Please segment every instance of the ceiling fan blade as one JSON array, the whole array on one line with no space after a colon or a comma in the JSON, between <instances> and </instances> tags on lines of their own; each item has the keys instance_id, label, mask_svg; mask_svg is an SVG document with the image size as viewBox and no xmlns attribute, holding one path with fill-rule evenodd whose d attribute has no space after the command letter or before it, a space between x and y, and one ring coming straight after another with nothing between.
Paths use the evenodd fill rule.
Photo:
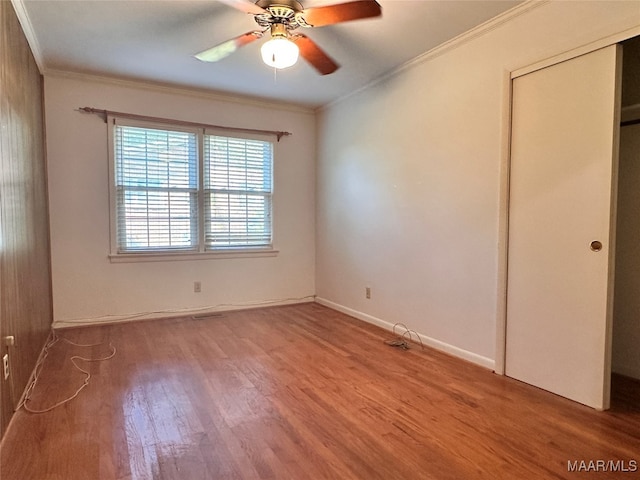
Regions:
<instances>
[{"instance_id":1,"label":"ceiling fan blade","mask_svg":"<svg viewBox=\"0 0 640 480\"><path fill-rule=\"evenodd\" d=\"M228 56L233 53L241 47L250 43L262 37L264 33L261 31L251 31L210 48L194 55L196 59L206 62L216 62Z\"/></svg>"},{"instance_id":2,"label":"ceiling fan blade","mask_svg":"<svg viewBox=\"0 0 640 480\"><path fill-rule=\"evenodd\" d=\"M320 74L325 75L335 72L340 66L332 59L314 42L309 38L301 34L297 34L291 38L298 47L299 47L300 55L317 70Z\"/></svg>"},{"instance_id":3,"label":"ceiling fan blade","mask_svg":"<svg viewBox=\"0 0 640 480\"><path fill-rule=\"evenodd\" d=\"M316 27L365 18L380 16L382 12L381 7L375 0L359 0L355 1L321 7L311 8L304 10L302 17L307 24L311 26Z\"/></svg>"},{"instance_id":4,"label":"ceiling fan blade","mask_svg":"<svg viewBox=\"0 0 640 480\"><path fill-rule=\"evenodd\" d=\"M263 14L268 12L249 0L217 0L239 10L249 14Z\"/></svg>"}]
</instances>

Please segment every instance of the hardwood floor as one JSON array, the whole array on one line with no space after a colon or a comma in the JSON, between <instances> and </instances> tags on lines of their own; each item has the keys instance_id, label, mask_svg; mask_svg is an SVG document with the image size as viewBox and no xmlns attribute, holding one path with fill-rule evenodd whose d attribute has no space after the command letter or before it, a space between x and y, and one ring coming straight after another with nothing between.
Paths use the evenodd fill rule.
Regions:
<instances>
[{"instance_id":1,"label":"hardwood floor","mask_svg":"<svg viewBox=\"0 0 640 480\"><path fill-rule=\"evenodd\" d=\"M235 312L204 318L169 319L60 331L60 335L79 343L105 342L95 347L77 347L61 342L52 347L30 407L43 408L76 391L84 376L71 368L71 355L99 357L109 354L109 341L118 349L113 359L85 364L92 375L90 385L68 404L42 415L18 411L2 445L0 469L2 480L205 479L574 479L588 474L568 471L568 462L611 460L628 469L640 461L640 389L637 383L616 377L613 388L620 399L609 412L599 412L430 349L403 351L383 344L389 333L314 303L302 305ZM597 479L637 478L638 472L598 472Z\"/></svg>"}]
</instances>

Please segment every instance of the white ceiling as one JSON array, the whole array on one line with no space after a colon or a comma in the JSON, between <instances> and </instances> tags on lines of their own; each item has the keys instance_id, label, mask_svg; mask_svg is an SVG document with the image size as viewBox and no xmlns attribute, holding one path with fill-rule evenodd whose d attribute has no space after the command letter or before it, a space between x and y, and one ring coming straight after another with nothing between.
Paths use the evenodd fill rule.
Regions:
<instances>
[{"instance_id":1,"label":"white ceiling","mask_svg":"<svg viewBox=\"0 0 640 480\"><path fill-rule=\"evenodd\" d=\"M523 0L378 0L382 7L382 17L305 30L306 34L342 66L340 70L323 77L303 61L288 69L275 72L261 62L259 50L262 41L254 42L218 63L203 63L193 58L193 54L258 27L252 17L215 0L141 0L133 1L111 0L14 0L22 9L30 26L27 30L37 58L43 71L66 71L145 81L287 102L310 107L318 107L346 95L412 59L519 4ZM305 7L341 3L340 0L301 0Z\"/></svg>"}]
</instances>

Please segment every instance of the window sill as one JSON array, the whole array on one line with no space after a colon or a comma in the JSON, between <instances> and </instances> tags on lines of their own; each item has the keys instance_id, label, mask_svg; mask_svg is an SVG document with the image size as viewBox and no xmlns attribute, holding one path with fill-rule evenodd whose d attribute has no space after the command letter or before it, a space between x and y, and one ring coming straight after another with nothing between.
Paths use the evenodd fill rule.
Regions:
<instances>
[{"instance_id":1,"label":"window sill","mask_svg":"<svg viewBox=\"0 0 640 480\"><path fill-rule=\"evenodd\" d=\"M185 252L181 253L171 252L143 253L132 253L110 254L109 259L111 263L126 263L149 262L183 261L196 260L230 259L237 258L250 258L273 257L277 256L280 251L272 249L231 249L227 250L202 252Z\"/></svg>"}]
</instances>

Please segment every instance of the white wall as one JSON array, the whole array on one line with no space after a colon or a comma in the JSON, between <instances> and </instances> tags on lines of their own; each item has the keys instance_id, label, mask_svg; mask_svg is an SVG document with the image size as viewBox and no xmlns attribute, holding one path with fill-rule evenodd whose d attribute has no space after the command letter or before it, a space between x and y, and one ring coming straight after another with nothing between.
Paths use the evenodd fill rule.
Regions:
<instances>
[{"instance_id":1,"label":"white wall","mask_svg":"<svg viewBox=\"0 0 640 480\"><path fill-rule=\"evenodd\" d=\"M425 56L394 75L324 109L318 117L319 141L317 184L317 295L327 304L383 325L402 322L439 347L489 367L494 365L496 349L496 321L503 292L499 286L500 260L500 219L506 210L501 198L503 148L505 144L505 113L508 109L507 78L509 72L640 24L640 2L627 2L551 2L532 7L529 3L506 23L494 24L481 35L470 35L454 47ZM371 286L372 299L365 299L365 286Z\"/></svg>"},{"instance_id":2,"label":"white wall","mask_svg":"<svg viewBox=\"0 0 640 480\"><path fill-rule=\"evenodd\" d=\"M222 304L241 304L303 297L315 294L314 219L315 117L312 111L229 100L125 82L110 82L86 77L45 74L45 100L51 234L54 322L56 326L127 318L131 314L160 313L179 309L192 310ZM80 113L77 109L85 106L110 110L211 124L290 131L294 134L275 144L274 177L274 240L279 253L276 257L132 263L109 263L109 223L107 126L98 116ZM202 281L202 293L193 293L193 281Z\"/></svg>"}]
</instances>

